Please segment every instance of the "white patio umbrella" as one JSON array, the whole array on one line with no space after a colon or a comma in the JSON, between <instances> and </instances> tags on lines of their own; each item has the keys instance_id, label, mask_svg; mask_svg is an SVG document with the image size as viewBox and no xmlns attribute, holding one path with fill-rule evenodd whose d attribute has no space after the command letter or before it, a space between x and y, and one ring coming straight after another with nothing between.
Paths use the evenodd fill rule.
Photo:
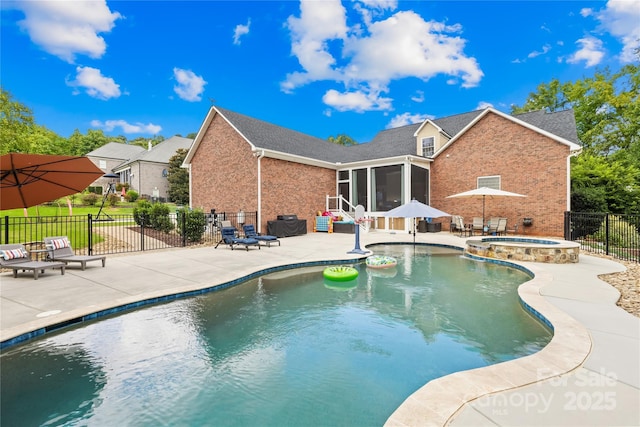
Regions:
<instances>
[{"instance_id":1,"label":"white patio umbrella","mask_svg":"<svg viewBox=\"0 0 640 427\"><path fill-rule=\"evenodd\" d=\"M475 189L460 193L448 196L445 198L482 198L482 212L483 224L485 224L485 201L486 197L492 198L497 197L528 197L525 195L486 187L481 187Z\"/></svg>"},{"instance_id":2,"label":"white patio umbrella","mask_svg":"<svg viewBox=\"0 0 640 427\"><path fill-rule=\"evenodd\" d=\"M387 217L408 218L414 218L414 229L413 233L414 237L414 244L415 242L415 218L436 218L446 216L452 216L449 214L413 199L409 202L404 204L384 213L383 216Z\"/></svg>"}]
</instances>

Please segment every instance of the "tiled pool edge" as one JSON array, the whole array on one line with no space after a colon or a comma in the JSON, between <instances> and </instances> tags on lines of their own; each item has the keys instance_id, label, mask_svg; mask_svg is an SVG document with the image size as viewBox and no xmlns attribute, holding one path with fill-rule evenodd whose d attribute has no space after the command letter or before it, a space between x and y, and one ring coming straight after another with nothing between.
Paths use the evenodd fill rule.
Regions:
<instances>
[{"instance_id":1,"label":"tiled pool edge","mask_svg":"<svg viewBox=\"0 0 640 427\"><path fill-rule=\"evenodd\" d=\"M241 277L219 284L207 286L197 285L188 287L192 289L176 292L158 291L157 295L146 294L129 297L114 304L110 303L107 307L85 308L65 313L63 318L53 321L45 326L34 327L23 333L24 327L20 328L22 332L4 332L5 337L0 342L0 351L7 349L16 345L22 344L40 336L75 325L107 316L149 305L196 296L225 289L245 282L261 275L292 269L322 265L349 264L361 262L366 256L334 260L320 260L280 265L261 269ZM32 323L46 323L49 321L41 320Z\"/></svg>"},{"instance_id":2,"label":"tiled pool edge","mask_svg":"<svg viewBox=\"0 0 640 427\"><path fill-rule=\"evenodd\" d=\"M518 293L523 307L552 329L554 333L552 340L540 351L525 357L481 368L458 372L432 380L408 397L386 421L385 427L430 426L447 426L467 405L480 398L495 393L516 389L570 372L581 366L591 352L592 342L589 332L583 325L547 301L539 292L542 287L551 283L553 276L534 265L523 266L510 262L473 256L473 258L487 262L494 262L515 267L531 273L534 278L518 287Z\"/></svg>"}]
</instances>

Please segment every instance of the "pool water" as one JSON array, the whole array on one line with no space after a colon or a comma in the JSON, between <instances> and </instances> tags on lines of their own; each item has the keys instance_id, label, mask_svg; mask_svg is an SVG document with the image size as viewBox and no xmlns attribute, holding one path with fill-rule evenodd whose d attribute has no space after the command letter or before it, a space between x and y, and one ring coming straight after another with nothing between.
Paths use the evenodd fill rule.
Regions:
<instances>
[{"instance_id":1,"label":"pool water","mask_svg":"<svg viewBox=\"0 0 640 427\"><path fill-rule=\"evenodd\" d=\"M422 246L387 245L375 247L375 253L396 257L399 265L391 270L373 270L360 263L358 280L339 289L322 277L323 266L277 272L222 291L150 307L78 326L5 351L1 357L1 425L18 425L241 426L379 426L412 393L431 379L454 372L488 365L534 353L550 342L551 332L521 307L515 289L530 277L517 269L463 258L458 251Z\"/></svg>"}]
</instances>

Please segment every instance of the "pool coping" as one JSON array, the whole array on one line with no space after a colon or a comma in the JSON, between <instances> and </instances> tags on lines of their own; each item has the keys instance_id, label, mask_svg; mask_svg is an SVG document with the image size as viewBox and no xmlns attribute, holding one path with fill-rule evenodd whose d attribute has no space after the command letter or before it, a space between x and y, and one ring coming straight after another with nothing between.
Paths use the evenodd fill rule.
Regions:
<instances>
[{"instance_id":1,"label":"pool coping","mask_svg":"<svg viewBox=\"0 0 640 427\"><path fill-rule=\"evenodd\" d=\"M512 390L556 377L570 372L581 366L591 352L592 342L589 332L582 324L547 301L540 292L541 288L551 283L552 276L534 264L529 264L525 266L520 263L473 256L477 260L512 266L529 271L534 277L518 287L518 294L526 309L553 330L553 337L545 347L536 353L516 359L470 370L461 371L431 380L411 395L393 412L384 425L386 427L427 426L441 426L449 424L464 408L467 404L487 395Z\"/></svg>"}]
</instances>

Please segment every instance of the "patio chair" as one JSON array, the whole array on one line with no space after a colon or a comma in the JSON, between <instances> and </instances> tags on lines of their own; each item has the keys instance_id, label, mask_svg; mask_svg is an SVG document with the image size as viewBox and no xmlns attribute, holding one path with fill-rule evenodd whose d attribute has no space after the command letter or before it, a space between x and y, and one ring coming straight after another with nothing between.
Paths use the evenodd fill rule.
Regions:
<instances>
[{"instance_id":1,"label":"patio chair","mask_svg":"<svg viewBox=\"0 0 640 427\"><path fill-rule=\"evenodd\" d=\"M250 246L257 246L259 250L261 245L260 245L258 240L254 238L237 238L237 230L233 227L223 227L221 230L221 239L214 248L215 249L222 243L226 244L233 250L235 246L244 246L248 252Z\"/></svg>"},{"instance_id":2,"label":"patio chair","mask_svg":"<svg viewBox=\"0 0 640 427\"><path fill-rule=\"evenodd\" d=\"M498 220L498 224L496 230L496 235L506 235L507 218L501 218Z\"/></svg>"},{"instance_id":3,"label":"patio chair","mask_svg":"<svg viewBox=\"0 0 640 427\"><path fill-rule=\"evenodd\" d=\"M481 217L474 217L473 220L472 227L471 232L472 230L472 235L475 234L475 231L479 231L482 235L484 231L484 227L483 220Z\"/></svg>"},{"instance_id":4,"label":"patio chair","mask_svg":"<svg viewBox=\"0 0 640 427\"><path fill-rule=\"evenodd\" d=\"M491 217L487 225L487 234L491 235L492 234L496 233L497 235L497 230L500 218L496 217Z\"/></svg>"},{"instance_id":5,"label":"patio chair","mask_svg":"<svg viewBox=\"0 0 640 427\"><path fill-rule=\"evenodd\" d=\"M247 224L243 226L243 230L246 238L254 238L260 242L264 242L268 248L273 243L278 243L278 246L280 246L280 242L276 236L268 235L262 235L256 232L253 224Z\"/></svg>"},{"instance_id":6,"label":"patio chair","mask_svg":"<svg viewBox=\"0 0 640 427\"><path fill-rule=\"evenodd\" d=\"M472 230L471 226L467 225L464 224L464 218L461 216L456 216L456 222L455 227L456 231L460 233L460 237L472 236Z\"/></svg>"},{"instance_id":7,"label":"patio chair","mask_svg":"<svg viewBox=\"0 0 640 427\"><path fill-rule=\"evenodd\" d=\"M49 260L62 262L66 264L71 263L79 263L83 272L86 268L87 262L97 261L101 261L103 267L105 267L106 259L106 255L76 255L72 248L68 238L65 236L58 236L54 237L48 237L44 238L44 243L47 250L47 257Z\"/></svg>"},{"instance_id":8,"label":"patio chair","mask_svg":"<svg viewBox=\"0 0 640 427\"><path fill-rule=\"evenodd\" d=\"M26 271L32 270L33 272L34 281L38 279L40 273L44 273L44 269L51 269L60 268L62 276L65 272L65 264L61 262L35 261L32 261L23 244L6 244L4 245L0 245L0 267L4 269L13 269L13 277L16 278L19 270Z\"/></svg>"}]
</instances>

